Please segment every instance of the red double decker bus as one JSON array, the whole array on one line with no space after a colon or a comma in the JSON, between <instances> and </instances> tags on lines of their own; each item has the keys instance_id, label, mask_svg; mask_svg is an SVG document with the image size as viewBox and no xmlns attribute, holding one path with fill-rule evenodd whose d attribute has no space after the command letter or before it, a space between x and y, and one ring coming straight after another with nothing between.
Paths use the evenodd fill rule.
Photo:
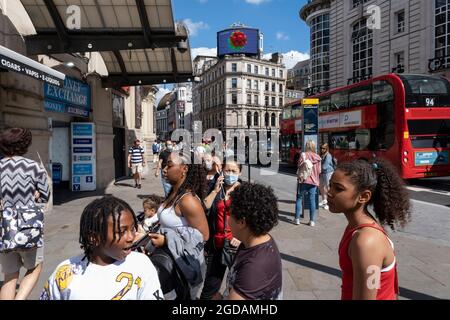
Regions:
<instances>
[{"instance_id":1,"label":"red double decker bus","mask_svg":"<svg viewBox=\"0 0 450 320\"><path fill-rule=\"evenodd\" d=\"M385 158L397 167L402 178L407 179L442 176L450 176L450 82L446 78L428 75L406 75L388 74L314 96L320 99L319 133L319 142L328 142L332 154L341 162L362 159L368 160L375 157ZM291 123L302 119L301 117L282 120L282 140L290 140L291 135L284 135L290 131L285 129ZM300 144L291 146L288 160L294 164L298 158Z\"/></svg>"}]
</instances>

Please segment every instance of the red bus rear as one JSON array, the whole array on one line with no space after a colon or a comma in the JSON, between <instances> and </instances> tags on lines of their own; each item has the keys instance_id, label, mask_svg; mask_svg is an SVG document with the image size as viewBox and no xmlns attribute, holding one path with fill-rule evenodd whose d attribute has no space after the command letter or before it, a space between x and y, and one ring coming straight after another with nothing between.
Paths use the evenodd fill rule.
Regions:
<instances>
[{"instance_id":1,"label":"red bus rear","mask_svg":"<svg viewBox=\"0 0 450 320\"><path fill-rule=\"evenodd\" d=\"M427 75L403 75L389 74L317 95L320 100L320 112L319 123L320 137L319 141L328 143L332 153L340 162L358 159L370 159L376 157L388 159L397 167L402 178L406 179L443 176L450 175L450 82L445 78Z\"/></svg>"}]
</instances>

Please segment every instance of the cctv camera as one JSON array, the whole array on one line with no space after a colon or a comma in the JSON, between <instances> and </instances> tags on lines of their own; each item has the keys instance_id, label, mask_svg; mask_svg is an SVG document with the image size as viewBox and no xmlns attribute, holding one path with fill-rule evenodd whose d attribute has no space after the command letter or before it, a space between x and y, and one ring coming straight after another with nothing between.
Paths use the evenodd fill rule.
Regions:
<instances>
[{"instance_id":1,"label":"cctv camera","mask_svg":"<svg viewBox=\"0 0 450 320\"><path fill-rule=\"evenodd\" d=\"M181 41L177 43L177 49L180 51L178 52L184 53L188 50L188 46L187 42Z\"/></svg>"}]
</instances>

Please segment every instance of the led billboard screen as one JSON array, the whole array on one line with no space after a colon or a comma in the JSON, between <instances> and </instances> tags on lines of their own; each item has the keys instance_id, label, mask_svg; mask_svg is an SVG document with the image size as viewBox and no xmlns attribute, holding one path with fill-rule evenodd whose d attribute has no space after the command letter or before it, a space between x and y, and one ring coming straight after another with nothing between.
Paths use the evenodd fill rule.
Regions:
<instances>
[{"instance_id":1,"label":"led billboard screen","mask_svg":"<svg viewBox=\"0 0 450 320\"><path fill-rule=\"evenodd\" d=\"M217 33L218 41L218 56L220 57L226 55L238 54L242 54L257 55L259 52L259 30L255 29L245 28L234 28L219 32Z\"/></svg>"}]
</instances>

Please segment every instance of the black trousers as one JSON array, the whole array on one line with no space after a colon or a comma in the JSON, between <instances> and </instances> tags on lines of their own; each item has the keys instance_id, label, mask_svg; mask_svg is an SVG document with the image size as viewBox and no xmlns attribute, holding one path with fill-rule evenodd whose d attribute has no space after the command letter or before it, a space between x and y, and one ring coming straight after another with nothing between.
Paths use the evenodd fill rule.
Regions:
<instances>
[{"instance_id":1,"label":"black trousers","mask_svg":"<svg viewBox=\"0 0 450 320\"><path fill-rule=\"evenodd\" d=\"M211 300L220 290L225 273L227 267L222 264L222 249L216 249L207 256L207 269L203 289L199 300Z\"/></svg>"}]
</instances>

